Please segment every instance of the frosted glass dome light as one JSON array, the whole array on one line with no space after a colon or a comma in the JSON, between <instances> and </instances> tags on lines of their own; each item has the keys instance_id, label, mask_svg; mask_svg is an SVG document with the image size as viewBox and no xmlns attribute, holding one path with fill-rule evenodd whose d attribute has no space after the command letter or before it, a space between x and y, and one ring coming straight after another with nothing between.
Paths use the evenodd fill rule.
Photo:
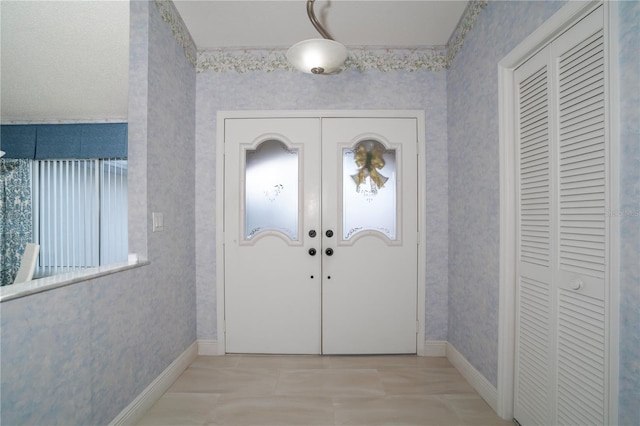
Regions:
<instances>
[{"instance_id":1,"label":"frosted glass dome light","mask_svg":"<svg viewBox=\"0 0 640 426\"><path fill-rule=\"evenodd\" d=\"M310 39L301 41L295 44L287 51L286 56L289 63L297 69L303 72L313 74L330 74L338 71L343 64L347 57L347 50L345 46L334 40L317 38L319 39Z\"/></svg>"},{"instance_id":2,"label":"frosted glass dome light","mask_svg":"<svg viewBox=\"0 0 640 426\"><path fill-rule=\"evenodd\" d=\"M286 56L289 63L297 69L303 72L313 74L331 74L337 72L347 58L347 50L345 46L334 40L322 25L317 19L313 9L315 0L307 0L306 6L307 14L314 27L323 38L321 39L312 39L304 40L295 44L287 51Z\"/></svg>"}]
</instances>

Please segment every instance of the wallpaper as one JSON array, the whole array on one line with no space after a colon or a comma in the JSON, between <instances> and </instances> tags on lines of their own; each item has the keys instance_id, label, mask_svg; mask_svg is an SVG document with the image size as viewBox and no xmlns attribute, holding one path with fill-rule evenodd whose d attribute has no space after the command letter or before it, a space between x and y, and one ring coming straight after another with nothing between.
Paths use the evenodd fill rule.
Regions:
<instances>
[{"instance_id":1,"label":"wallpaper","mask_svg":"<svg viewBox=\"0 0 640 426\"><path fill-rule=\"evenodd\" d=\"M499 218L498 108L497 63L521 41L561 7L565 2L490 2L488 7L479 17L448 72L449 226L449 340L494 386L497 382ZM619 416L621 425L640 424L640 366L638 354L640 346L639 315L640 297L640 150L638 119L640 112L639 30L640 2L619 2L620 28L620 135L621 139L620 206L611 213L620 223L620 399Z\"/></svg>"},{"instance_id":2,"label":"wallpaper","mask_svg":"<svg viewBox=\"0 0 640 426\"><path fill-rule=\"evenodd\" d=\"M621 264L620 277L620 406L619 414L620 425L640 425L640 347L640 123L639 119L640 115L640 1L618 2L620 21L619 47L620 63L620 91L621 99L620 110L621 118L620 133L621 143L620 156L621 160L620 169L620 208L613 212L612 220L619 219L621 232L620 259Z\"/></svg>"},{"instance_id":3,"label":"wallpaper","mask_svg":"<svg viewBox=\"0 0 640 426\"><path fill-rule=\"evenodd\" d=\"M165 232L150 233L147 240L150 265L1 303L1 425L91 425L108 424L178 357L194 342L196 337L195 297L194 189L195 71L153 3L131 1L132 41L131 65L134 76L139 68L148 72L142 83L145 87L135 87L129 122L135 130L129 143L145 145L133 147L136 154L147 157L136 166L148 161L150 170L143 170L145 191L136 192L132 198L146 197L145 202L134 201L133 211L145 217L155 210L165 213Z\"/></svg>"},{"instance_id":4,"label":"wallpaper","mask_svg":"<svg viewBox=\"0 0 640 426\"><path fill-rule=\"evenodd\" d=\"M453 62L448 74L449 224L449 340L468 361L495 386L497 381L499 254L499 194L498 87L497 63L514 47L562 6L562 2L491 2L479 17Z\"/></svg>"},{"instance_id":5,"label":"wallpaper","mask_svg":"<svg viewBox=\"0 0 640 426\"><path fill-rule=\"evenodd\" d=\"M30 161L26 159L11 159L1 158L0 163L0 286L13 284L21 264L23 253L27 244L32 241L32 215L30 179Z\"/></svg>"},{"instance_id":6,"label":"wallpaper","mask_svg":"<svg viewBox=\"0 0 640 426\"><path fill-rule=\"evenodd\" d=\"M426 260L426 339L448 340L495 386L497 371L498 254L499 204L497 63L565 2L490 2L469 31L449 70L348 70L331 78L305 75L282 70L217 73L210 69L196 74L188 40L176 41L174 25L154 3L131 2L132 15L130 140L131 176L138 176L139 189L130 200L132 239L136 251L149 258L150 265L1 304L1 387L0 424L107 424L196 339L216 339L215 195L216 133L217 110L318 109L424 109L426 118ZM640 366L638 362L640 307L640 161L638 117L640 113L639 26L640 2L620 2L621 186L619 217L621 229L620 424L640 424ZM148 218L154 210L165 213L165 232L148 234Z\"/></svg>"}]
</instances>

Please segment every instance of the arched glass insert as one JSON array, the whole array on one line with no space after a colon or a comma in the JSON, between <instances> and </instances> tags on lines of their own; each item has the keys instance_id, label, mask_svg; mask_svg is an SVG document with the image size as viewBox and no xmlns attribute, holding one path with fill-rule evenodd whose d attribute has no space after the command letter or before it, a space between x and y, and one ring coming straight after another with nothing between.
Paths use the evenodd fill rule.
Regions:
<instances>
[{"instance_id":1,"label":"arched glass insert","mask_svg":"<svg viewBox=\"0 0 640 426\"><path fill-rule=\"evenodd\" d=\"M355 148L343 148L342 202L343 206L343 240L349 240L362 231L377 231L385 235L391 240L397 240L397 218L396 151L392 149L387 149L380 142L373 140L365 140L356 144Z\"/></svg>"},{"instance_id":2,"label":"arched glass insert","mask_svg":"<svg viewBox=\"0 0 640 426\"><path fill-rule=\"evenodd\" d=\"M264 231L280 231L294 241L298 240L299 207L298 168L299 153L297 149L290 149L283 143L277 140L267 140L259 145L256 150L247 150L245 154L245 225L244 236L247 241Z\"/></svg>"}]
</instances>

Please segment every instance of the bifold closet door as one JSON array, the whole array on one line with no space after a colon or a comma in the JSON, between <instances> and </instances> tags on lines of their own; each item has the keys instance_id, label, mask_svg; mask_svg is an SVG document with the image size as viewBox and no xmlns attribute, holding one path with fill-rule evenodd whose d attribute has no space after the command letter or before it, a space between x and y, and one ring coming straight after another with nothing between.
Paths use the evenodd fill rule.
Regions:
<instances>
[{"instance_id":1,"label":"bifold closet door","mask_svg":"<svg viewBox=\"0 0 640 426\"><path fill-rule=\"evenodd\" d=\"M517 70L519 179L517 318L516 333L515 417L521 424L600 425L608 423L608 370L608 249L608 222L605 213L608 207L608 161L607 142L605 46L603 6L599 6Z\"/></svg>"}]
</instances>

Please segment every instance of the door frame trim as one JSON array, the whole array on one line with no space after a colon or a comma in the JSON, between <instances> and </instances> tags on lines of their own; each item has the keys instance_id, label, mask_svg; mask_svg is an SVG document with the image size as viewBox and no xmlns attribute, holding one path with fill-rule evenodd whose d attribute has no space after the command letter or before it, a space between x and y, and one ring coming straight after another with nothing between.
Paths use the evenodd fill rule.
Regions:
<instances>
[{"instance_id":1,"label":"door frame trim","mask_svg":"<svg viewBox=\"0 0 640 426\"><path fill-rule=\"evenodd\" d=\"M225 119L254 118L416 118L417 132L417 195L418 221L417 250L418 256L417 269L417 324L416 343L417 355L425 356L425 311L426 289L426 226L426 156L425 110L247 110L245 111L218 111L216 125L216 241L216 308L217 330L217 346L218 354L222 355L226 353L225 323L224 272L224 199L225 181L224 177Z\"/></svg>"},{"instance_id":2,"label":"door frame trim","mask_svg":"<svg viewBox=\"0 0 640 426\"><path fill-rule=\"evenodd\" d=\"M514 185L516 173L515 141L515 112L514 71L522 64L576 22L600 5L604 3L604 24L605 44L609 47L605 67L609 76L618 75L618 22L618 7L616 2L593 0L588 2L569 2L517 46L498 63L499 131L500 219L499 313L498 330L497 414L504 419L513 419L514 403L515 333L516 227L516 189ZM608 403L609 424L616 424L618 420L619 368L619 286L619 221L611 216L608 226L609 237L608 248L608 273L606 277L609 287L606 309L608 313L609 346L607 355L609 364ZM608 205L615 209L619 206L619 146L618 79L609 77L606 82L609 150L608 155Z\"/></svg>"}]
</instances>

